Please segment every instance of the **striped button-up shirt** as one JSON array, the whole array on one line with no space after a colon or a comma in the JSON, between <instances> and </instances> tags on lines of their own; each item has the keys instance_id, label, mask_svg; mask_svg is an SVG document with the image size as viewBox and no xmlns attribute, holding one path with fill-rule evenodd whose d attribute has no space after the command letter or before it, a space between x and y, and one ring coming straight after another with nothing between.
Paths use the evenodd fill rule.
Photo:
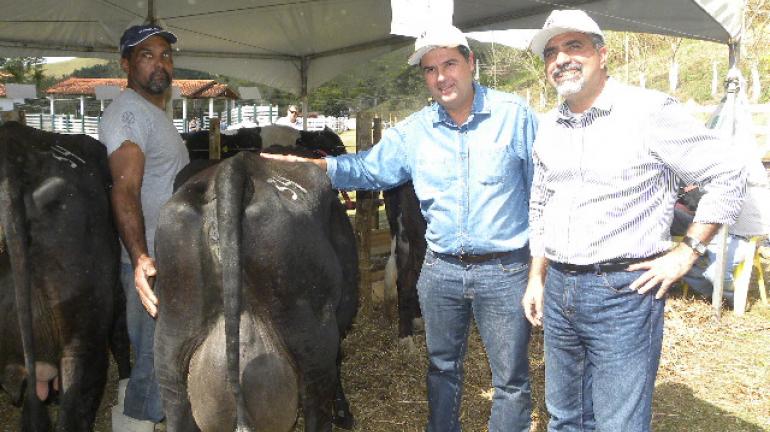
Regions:
<instances>
[{"instance_id":1,"label":"striped button-up shirt","mask_svg":"<svg viewBox=\"0 0 770 432\"><path fill-rule=\"evenodd\" d=\"M694 119L672 98L659 92L628 86L610 78L593 106L581 115L571 113L565 103L544 116L533 147L534 175L530 207L530 245L533 256L571 264L593 264L621 258L644 258L667 250L671 246L669 228L672 221L678 178L688 184L699 184L705 192L693 222L732 224L739 213L745 192L745 175L740 162L726 143Z\"/></svg>"}]
</instances>

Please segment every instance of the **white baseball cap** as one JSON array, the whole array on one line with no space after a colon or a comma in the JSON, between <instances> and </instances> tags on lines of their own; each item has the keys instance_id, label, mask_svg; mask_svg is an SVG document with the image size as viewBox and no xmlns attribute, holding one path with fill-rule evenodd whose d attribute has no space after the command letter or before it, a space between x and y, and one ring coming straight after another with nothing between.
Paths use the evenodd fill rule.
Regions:
<instances>
[{"instance_id":1,"label":"white baseball cap","mask_svg":"<svg viewBox=\"0 0 770 432\"><path fill-rule=\"evenodd\" d=\"M408 58L408 65L418 65L425 54L435 48L451 48L459 46L464 46L469 48L468 42L462 31L455 27L450 25L426 29L415 41L415 52Z\"/></svg>"},{"instance_id":2,"label":"white baseball cap","mask_svg":"<svg viewBox=\"0 0 770 432\"><path fill-rule=\"evenodd\" d=\"M543 52L548 42L554 37L561 34L571 32L577 32L589 34L595 34L605 38L597 23L585 12L581 10L553 10L545 22L542 29L533 38L530 44L530 50L535 54L543 58Z\"/></svg>"}]
</instances>

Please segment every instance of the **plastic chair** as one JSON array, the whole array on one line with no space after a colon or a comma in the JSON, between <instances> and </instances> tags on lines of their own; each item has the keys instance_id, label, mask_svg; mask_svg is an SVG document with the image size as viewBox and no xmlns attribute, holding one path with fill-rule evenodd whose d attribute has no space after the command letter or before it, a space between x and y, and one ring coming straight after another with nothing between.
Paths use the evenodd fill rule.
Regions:
<instances>
[{"instance_id":1,"label":"plastic chair","mask_svg":"<svg viewBox=\"0 0 770 432\"><path fill-rule=\"evenodd\" d=\"M757 283L761 301L763 305L768 305L767 293L765 285L763 268L761 262L761 258L758 245L764 238L763 236L754 236L749 239L749 248L751 253L747 254L747 258L737 266L733 273L734 283L734 311L736 315L742 315L745 311L752 273L755 268L757 271Z\"/></svg>"},{"instance_id":2,"label":"plastic chair","mask_svg":"<svg viewBox=\"0 0 770 432\"><path fill-rule=\"evenodd\" d=\"M745 311L752 273L755 268L757 272L757 283L761 301L764 306L768 305L767 294L764 278L764 274L758 244L765 238L762 236L754 236L749 239L749 249L751 252L747 254L747 258L737 266L733 272L734 306L734 313L741 316ZM686 282L682 281L683 296L687 296L689 292L689 286ZM682 240L682 236L672 236L672 241L679 242Z\"/></svg>"}]
</instances>

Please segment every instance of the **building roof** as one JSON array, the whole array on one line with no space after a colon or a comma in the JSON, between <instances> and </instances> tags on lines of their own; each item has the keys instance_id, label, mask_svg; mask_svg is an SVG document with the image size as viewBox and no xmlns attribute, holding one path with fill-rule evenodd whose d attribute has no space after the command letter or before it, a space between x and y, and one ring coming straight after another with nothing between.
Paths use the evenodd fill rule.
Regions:
<instances>
[{"instance_id":1,"label":"building roof","mask_svg":"<svg viewBox=\"0 0 770 432\"><path fill-rule=\"evenodd\" d=\"M6 97L6 88L4 84L0 84L0 97Z\"/></svg>"},{"instance_id":2,"label":"building roof","mask_svg":"<svg viewBox=\"0 0 770 432\"><path fill-rule=\"evenodd\" d=\"M95 96L95 86L115 86L124 89L127 85L127 80L124 78L81 78L71 77L55 84L46 90L46 94L51 95L74 96L86 95L89 96ZM237 93L226 85L213 80L197 80L175 79L172 84L180 88L182 97L190 99L205 98L217 98L238 99L239 97Z\"/></svg>"}]
</instances>

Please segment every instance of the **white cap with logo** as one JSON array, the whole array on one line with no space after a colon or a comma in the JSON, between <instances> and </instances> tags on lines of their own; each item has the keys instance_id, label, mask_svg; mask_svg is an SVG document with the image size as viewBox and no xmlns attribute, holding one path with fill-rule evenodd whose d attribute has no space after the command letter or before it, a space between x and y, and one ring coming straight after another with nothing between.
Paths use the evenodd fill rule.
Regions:
<instances>
[{"instance_id":1,"label":"white cap with logo","mask_svg":"<svg viewBox=\"0 0 770 432\"><path fill-rule=\"evenodd\" d=\"M554 10L549 16L543 26L542 30L535 34L530 44L530 50L535 54L543 58L543 52L548 42L554 37L561 34L571 32L577 32L589 34L595 34L604 37L603 33L596 22L585 12L581 10Z\"/></svg>"},{"instance_id":2,"label":"white cap with logo","mask_svg":"<svg viewBox=\"0 0 770 432\"><path fill-rule=\"evenodd\" d=\"M452 48L460 46L464 46L469 48L468 42L462 31L455 27L450 25L436 27L425 30L416 40L415 45L415 52L408 58L408 65L418 65L423 55L435 48Z\"/></svg>"}]
</instances>

